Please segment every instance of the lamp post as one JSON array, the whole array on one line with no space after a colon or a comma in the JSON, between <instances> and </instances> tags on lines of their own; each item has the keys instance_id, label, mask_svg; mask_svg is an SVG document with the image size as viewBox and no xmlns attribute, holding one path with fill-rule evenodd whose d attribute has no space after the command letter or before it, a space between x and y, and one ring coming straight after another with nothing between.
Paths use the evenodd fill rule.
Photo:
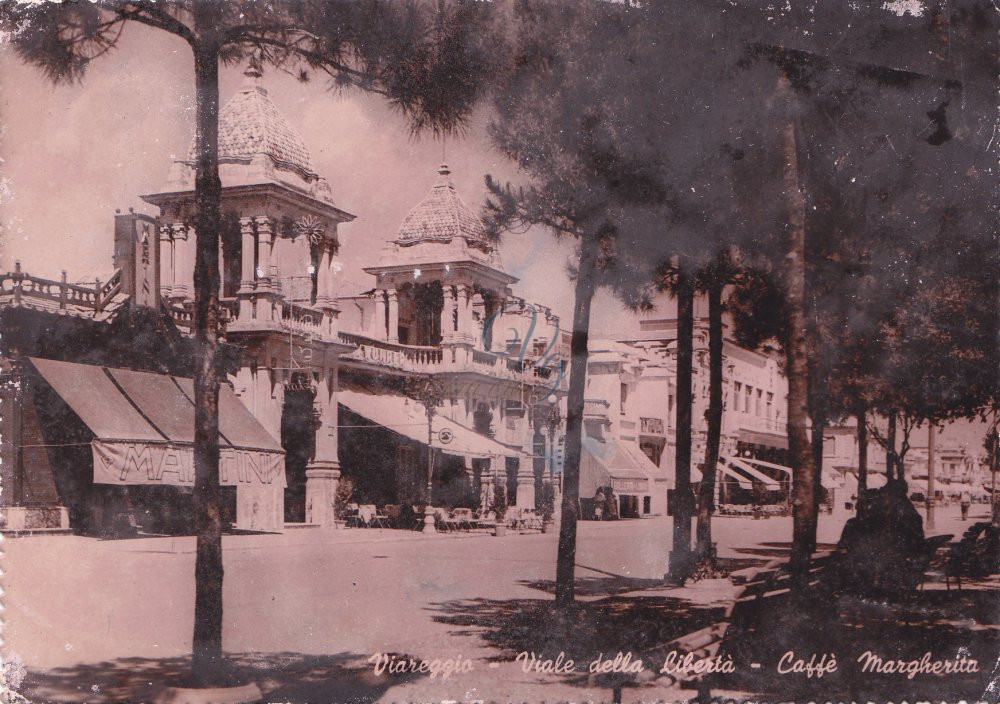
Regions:
<instances>
[{"instance_id":1,"label":"lamp post","mask_svg":"<svg viewBox=\"0 0 1000 704\"><path fill-rule=\"evenodd\" d=\"M555 436L558 429L563 422L558 404L558 400L554 395L550 400L550 407L546 421L549 433L550 444L549 463L550 482L553 482L555 471ZM559 484L559 491L561 496L562 490L562 474L560 471Z\"/></svg>"},{"instance_id":2,"label":"lamp post","mask_svg":"<svg viewBox=\"0 0 1000 704\"><path fill-rule=\"evenodd\" d=\"M436 533L432 508L433 474L434 461L432 444L433 436L433 419L437 412L437 408L442 402L444 398L444 388L440 381L431 374L421 383L417 383L411 396L424 407L427 420L427 490L423 533Z\"/></svg>"}]
</instances>

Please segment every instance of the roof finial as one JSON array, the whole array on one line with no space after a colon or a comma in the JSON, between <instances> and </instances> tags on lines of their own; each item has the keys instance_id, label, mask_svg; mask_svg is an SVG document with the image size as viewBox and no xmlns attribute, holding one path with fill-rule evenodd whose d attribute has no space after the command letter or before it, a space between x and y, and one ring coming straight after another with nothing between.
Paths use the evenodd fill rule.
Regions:
<instances>
[{"instance_id":1,"label":"roof finial","mask_svg":"<svg viewBox=\"0 0 1000 704\"><path fill-rule=\"evenodd\" d=\"M247 66L242 74L245 76L244 85L250 87L260 87L260 80L262 76L262 65L258 52L254 52L248 57Z\"/></svg>"},{"instance_id":2,"label":"roof finial","mask_svg":"<svg viewBox=\"0 0 1000 704\"><path fill-rule=\"evenodd\" d=\"M451 172L449 167L446 163L442 163L437 169L438 177L435 184L435 188L444 187L453 187L449 176Z\"/></svg>"}]
</instances>

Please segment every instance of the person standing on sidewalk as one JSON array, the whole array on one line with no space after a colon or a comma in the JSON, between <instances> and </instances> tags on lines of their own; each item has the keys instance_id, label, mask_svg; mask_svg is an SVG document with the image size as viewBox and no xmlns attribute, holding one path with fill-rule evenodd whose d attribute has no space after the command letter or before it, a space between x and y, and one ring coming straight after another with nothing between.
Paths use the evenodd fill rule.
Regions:
<instances>
[{"instance_id":1,"label":"person standing on sidewalk","mask_svg":"<svg viewBox=\"0 0 1000 704\"><path fill-rule=\"evenodd\" d=\"M603 519L603 514L605 506L606 497L602 490L599 487L594 498L594 506L595 520L600 521Z\"/></svg>"},{"instance_id":2,"label":"person standing on sidewalk","mask_svg":"<svg viewBox=\"0 0 1000 704\"><path fill-rule=\"evenodd\" d=\"M971 496L968 490L963 490L960 499L961 512L961 516L963 521L967 520L968 513L971 503Z\"/></svg>"}]
</instances>

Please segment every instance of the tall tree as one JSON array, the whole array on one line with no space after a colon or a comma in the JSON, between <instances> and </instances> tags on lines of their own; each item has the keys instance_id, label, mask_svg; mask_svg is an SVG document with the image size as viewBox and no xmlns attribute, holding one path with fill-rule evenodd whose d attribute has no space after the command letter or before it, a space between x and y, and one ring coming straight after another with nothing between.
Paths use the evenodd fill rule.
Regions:
<instances>
[{"instance_id":1,"label":"tall tree","mask_svg":"<svg viewBox=\"0 0 1000 704\"><path fill-rule=\"evenodd\" d=\"M773 328L786 347L798 338L807 363L801 371L788 364L791 406L797 371L806 372L806 396L818 451L824 418L836 411L830 392L834 375L852 367L837 361L858 352L858 340L868 336L879 344L857 356L852 392L843 397L853 405L836 413L877 410L911 426L915 417L905 418L898 394L912 381L925 402L920 418L934 407L941 413L969 412L991 396L980 376L990 367L983 341L995 327L995 316L981 310L981 300L994 300L989 291L990 273L966 289L969 295L945 294L931 284L930 248L944 224L966 219L967 246L983 254L993 245L981 220L990 200L981 190L984 181L995 182L983 160L990 129L983 130L983 91L976 83L989 84L995 75L996 37L987 38L994 21L983 3L971 0L956 5L949 21L957 56L950 65L963 68L965 81L957 81L935 61L941 14L933 11L925 18L894 14L888 7L801 3L776 13L753 53L773 63L779 84L787 80L787 118L776 117L784 127L784 178L798 172L785 190L792 215L785 221L790 233L801 225L806 234L801 264L797 255L786 262L799 268L805 296L785 290L783 321ZM912 322L913 287L918 284L929 308L950 306L968 311L966 345L955 347L956 330L934 345L918 324L900 325L902 319ZM948 389L913 367L908 379L894 369L903 349L922 350L959 373L957 377L935 372L938 378L967 378L972 388ZM792 560L800 571L815 536L814 510L807 509L812 528L797 531ZM786 283L798 284L787 265L772 261L759 264L775 278L784 267ZM815 502L819 494L820 466L814 459L811 485ZM954 270L933 280L958 288ZM962 256L942 256L935 258L953 269ZM993 271L996 256L985 254L986 270ZM890 462L898 473L900 451ZM789 306L803 304L802 317ZM954 359L969 361L959 371ZM952 109L961 93L961 110ZM887 387L875 379L893 379ZM792 312L800 323L789 324Z\"/></svg>"},{"instance_id":2,"label":"tall tree","mask_svg":"<svg viewBox=\"0 0 1000 704\"><path fill-rule=\"evenodd\" d=\"M715 499L717 468L720 452L723 409L723 365L724 361L723 294L726 287L733 279L735 272L729 249L723 249L712 262L700 272L701 286L704 291L708 308L709 360L709 401L706 413L706 441L705 456L698 496L696 540L696 555L699 560L712 559L712 519L715 509Z\"/></svg>"},{"instance_id":3,"label":"tall tree","mask_svg":"<svg viewBox=\"0 0 1000 704\"><path fill-rule=\"evenodd\" d=\"M673 506L673 537L669 567L671 579L682 584L689 575L692 568L691 537L691 523L694 505L691 480L693 401L692 368L693 362L695 279L689 261L681 260L678 266L676 287L677 293L677 329L676 408L675 483Z\"/></svg>"},{"instance_id":4,"label":"tall tree","mask_svg":"<svg viewBox=\"0 0 1000 704\"><path fill-rule=\"evenodd\" d=\"M141 25L176 36L187 46L193 59L195 91L195 207L196 257L194 274L195 400L195 529L197 534L192 679L198 685L214 684L225 678L222 648L222 591L223 573L219 487L218 393L221 372L216 358L219 342L219 246L221 186L218 164L219 64L243 60L252 52L261 62L296 71L305 80L313 70L330 76L333 85L378 93L410 118L414 130L449 131L460 124L478 95L478 82L487 66L482 35L472 30L470 19L476 8L440 3L436 8L371 0L358 2L282 1L274 2L190 0L73 2L28 4L7 0L0 7L0 19L21 58L40 67L53 82L79 81L92 62L114 49L127 25Z\"/></svg>"},{"instance_id":5,"label":"tall tree","mask_svg":"<svg viewBox=\"0 0 1000 704\"><path fill-rule=\"evenodd\" d=\"M560 238L573 237L579 254L570 268L575 282L561 523L557 557L556 604L562 611L573 604L577 520L579 516L579 464L584 430L583 417L591 302L598 286L611 286L628 302L643 306L656 256L641 262L622 255L662 239L666 217L663 208L667 198L660 161L649 156L656 153L653 135L639 129L644 119L656 119L627 98L641 96L648 77L640 70L623 74L621 66L642 66L642 52L648 43L634 41L643 31L642 19L649 17L649 9L599 3L555 4L526 2L515 5L511 15L514 67L495 96L496 118L489 127L492 140L499 151L515 162L530 182L522 187L487 179L486 222L494 236L540 226Z\"/></svg>"}]
</instances>

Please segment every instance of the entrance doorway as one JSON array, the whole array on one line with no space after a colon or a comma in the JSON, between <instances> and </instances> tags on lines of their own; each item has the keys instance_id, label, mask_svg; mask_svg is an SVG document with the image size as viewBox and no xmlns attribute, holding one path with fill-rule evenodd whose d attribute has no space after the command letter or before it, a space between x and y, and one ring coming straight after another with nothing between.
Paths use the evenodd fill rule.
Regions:
<instances>
[{"instance_id":1,"label":"entrance doorway","mask_svg":"<svg viewBox=\"0 0 1000 704\"><path fill-rule=\"evenodd\" d=\"M284 494L284 522L296 522L300 523L305 521L305 506L306 466L315 453L315 425L313 411L314 390L306 380L293 379L293 383L286 386L281 421L281 444L286 453L285 459L286 483Z\"/></svg>"}]
</instances>

